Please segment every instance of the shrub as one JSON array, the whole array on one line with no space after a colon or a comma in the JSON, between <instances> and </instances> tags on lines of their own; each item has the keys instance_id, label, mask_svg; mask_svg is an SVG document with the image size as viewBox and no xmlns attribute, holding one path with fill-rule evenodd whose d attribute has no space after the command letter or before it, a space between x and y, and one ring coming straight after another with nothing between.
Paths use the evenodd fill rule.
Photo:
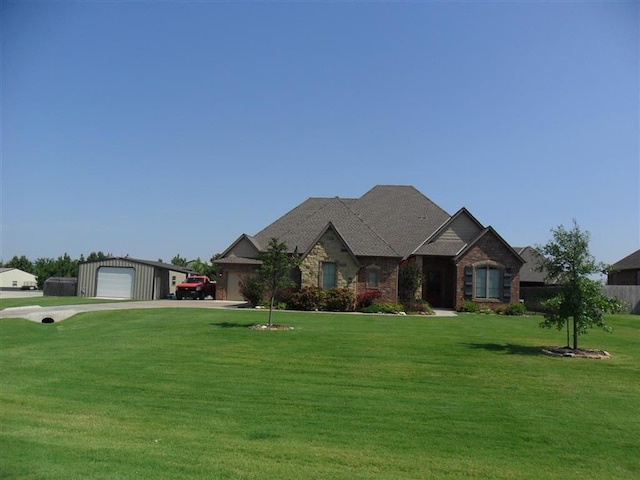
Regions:
<instances>
[{"instance_id":1,"label":"shrub","mask_svg":"<svg viewBox=\"0 0 640 480\"><path fill-rule=\"evenodd\" d=\"M461 312L475 313L479 313L481 309L479 304L476 303L471 301L464 301L461 306L460 309Z\"/></svg>"},{"instance_id":2,"label":"shrub","mask_svg":"<svg viewBox=\"0 0 640 480\"><path fill-rule=\"evenodd\" d=\"M415 262L409 262L405 261L401 263L398 276L398 295L401 300L410 300L415 298L416 292L422 283L421 270Z\"/></svg>"},{"instance_id":3,"label":"shrub","mask_svg":"<svg viewBox=\"0 0 640 480\"><path fill-rule=\"evenodd\" d=\"M257 306L261 305L264 298L265 290L263 282L257 277L245 277L240 283L240 292L244 299L246 301L252 305Z\"/></svg>"},{"instance_id":4,"label":"shrub","mask_svg":"<svg viewBox=\"0 0 640 480\"><path fill-rule=\"evenodd\" d=\"M369 290L359 293L356 297L356 309L360 310L369 306L373 304L375 300L381 297L381 294L379 290Z\"/></svg>"},{"instance_id":5,"label":"shrub","mask_svg":"<svg viewBox=\"0 0 640 480\"><path fill-rule=\"evenodd\" d=\"M510 303L505 309L505 313L506 315L517 316L521 316L525 314L526 312L526 308L524 304L522 303Z\"/></svg>"},{"instance_id":6,"label":"shrub","mask_svg":"<svg viewBox=\"0 0 640 480\"><path fill-rule=\"evenodd\" d=\"M387 302L379 304L374 304L364 308L361 311L365 313L379 313L396 314L404 311L403 305Z\"/></svg>"},{"instance_id":7,"label":"shrub","mask_svg":"<svg viewBox=\"0 0 640 480\"><path fill-rule=\"evenodd\" d=\"M403 301L402 304L405 312L413 312L422 313L430 315L435 314L430 304L424 300L418 299Z\"/></svg>"},{"instance_id":8,"label":"shrub","mask_svg":"<svg viewBox=\"0 0 640 480\"><path fill-rule=\"evenodd\" d=\"M292 291L283 299L287 304L288 308L293 310L312 311L324 309L324 304L327 292L324 290L316 286L311 286L309 287L305 287L297 291Z\"/></svg>"},{"instance_id":9,"label":"shrub","mask_svg":"<svg viewBox=\"0 0 640 480\"><path fill-rule=\"evenodd\" d=\"M352 290L347 287L340 288L336 287L328 291L325 301L325 309L329 311L353 311L355 307L355 296Z\"/></svg>"}]
</instances>

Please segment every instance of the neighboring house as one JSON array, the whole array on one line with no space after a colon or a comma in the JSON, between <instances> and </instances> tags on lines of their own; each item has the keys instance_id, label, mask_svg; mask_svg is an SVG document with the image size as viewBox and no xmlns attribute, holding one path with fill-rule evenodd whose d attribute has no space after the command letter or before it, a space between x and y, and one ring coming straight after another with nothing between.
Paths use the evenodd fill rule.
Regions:
<instances>
[{"instance_id":1,"label":"neighboring house","mask_svg":"<svg viewBox=\"0 0 640 480\"><path fill-rule=\"evenodd\" d=\"M556 281L547 280L547 270L539 270L541 263L541 259L539 255L533 247L529 246L523 248L517 247L515 249L525 262L520 271L520 298L529 311L544 311L542 304L543 300L558 293L560 286Z\"/></svg>"},{"instance_id":2,"label":"neighboring house","mask_svg":"<svg viewBox=\"0 0 640 480\"><path fill-rule=\"evenodd\" d=\"M514 247L515 249L525 262L520 271L520 285L521 289L525 287L540 287L554 285L558 282L547 280L547 270L540 270L541 259L534 248L530 246L525 247Z\"/></svg>"},{"instance_id":3,"label":"neighboring house","mask_svg":"<svg viewBox=\"0 0 640 480\"><path fill-rule=\"evenodd\" d=\"M253 236L243 234L225 250L215 262L218 266L217 300L241 300L239 281L254 273L260 264L257 258L258 253L265 250L271 237L285 243L292 254L295 250L301 254L301 264L297 275L298 287L315 286L324 288L347 287L357 294L369 290L377 290L382 294L379 301L398 302L398 273L401 262L416 262L423 272L424 284L419 295L433 306L459 309L465 301L474 301L493 308L519 301L519 272L524 262L517 252L491 227L485 227L464 207L451 216L412 186L378 185L359 198L310 198Z\"/></svg>"},{"instance_id":4,"label":"neighboring house","mask_svg":"<svg viewBox=\"0 0 640 480\"><path fill-rule=\"evenodd\" d=\"M189 269L163 263L124 257L115 257L97 261L79 263L78 280L78 296L146 300L162 299L175 292L177 284L181 283L192 271Z\"/></svg>"},{"instance_id":5,"label":"neighboring house","mask_svg":"<svg viewBox=\"0 0 640 480\"><path fill-rule=\"evenodd\" d=\"M611 272L608 274L607 285L640 285L640 249L639 249L615 263L611 267Z\"/></svg>"},{"instance_id":6,"label":"neighboring house","mask_svg":"<svg viewBox=\"0 0 640 480\"><path fill-rule=\"evenodd\" d=\"M30 273L25 272L16 268L0 268L0 290L11 290L32 289L36 289L37 285L36 276Z\"/></svg>"}]
</instances>

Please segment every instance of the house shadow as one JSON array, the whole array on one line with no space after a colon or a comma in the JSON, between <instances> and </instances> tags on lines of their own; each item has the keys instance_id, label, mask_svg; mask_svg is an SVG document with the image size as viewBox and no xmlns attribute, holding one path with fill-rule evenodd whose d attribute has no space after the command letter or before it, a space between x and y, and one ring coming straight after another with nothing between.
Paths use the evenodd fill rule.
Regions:
<instances>
[{"instance_id":1,"label":"house shadow","mask_svg":"<svg viewBox=\"0 0 640 480\"><path fill-rule=\"evenodd\" d=\"M522 355L542 355L544 346L535 346L521 345L508 343L504 344L490 343L465 343L464 346L473 349L480 349L495 352L502 352L507 354Z\"/></svg>"},{"instance_id":2,"label":"house shadow","mask_svg":"<svg viewBox=\"0 0 640 480\"><path fill-rule=\"evenodd\" d=\"M252 323L247 323L227 322L219 322L215 323L210 323L210 325L215 326L221 328L248 328L254 324Z\"/></svg>"}]
</instances>

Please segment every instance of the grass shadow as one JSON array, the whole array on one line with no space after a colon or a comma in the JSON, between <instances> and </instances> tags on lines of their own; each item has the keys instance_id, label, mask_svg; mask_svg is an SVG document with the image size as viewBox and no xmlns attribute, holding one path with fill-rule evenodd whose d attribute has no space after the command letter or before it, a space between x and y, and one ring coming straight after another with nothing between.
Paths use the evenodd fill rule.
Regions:
<instances>
[{"instance_id":1,"label":"grass shadow","mask_svg":"<svg viewBox=\"0 0 640 480\"><path fill-rule=\"evenodd\" d=\"M542 351L543 347L539 346L529 346L513 344L509 343L505 344L489 343L467 343L463 344L468 348L477 349L481 349L494 352L503 352L508 354L525 355L543 355Z\"/></svg>"},{"instance_id":2,"label":"grass shadow","mask_svg":"<svg viewBox=\"0 0 640 480\"><path fill-rule=\"evenodd\" d=\"M216 323L211 323L210 325L219 327L220 328L248 328L253 325L255 324L250 322L249 323L227 322L218 322Z\"/></svg>"}]
</instances>

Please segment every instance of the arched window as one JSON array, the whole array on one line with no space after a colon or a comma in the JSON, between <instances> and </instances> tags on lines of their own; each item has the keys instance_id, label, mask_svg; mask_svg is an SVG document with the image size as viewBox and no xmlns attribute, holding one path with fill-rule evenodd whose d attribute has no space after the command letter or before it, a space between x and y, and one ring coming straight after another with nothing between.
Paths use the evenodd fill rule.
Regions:
<instances>
[{"instance_id":1,"label":"arched window","mask_svg":"<svg viewBox=\"0 0 640 480\"><path fill-rule=\"evenodd\" d=\"M367 284L367 288L378 288L379 286L380 272L381 268L376 265L371 265L366 268Z\"/></svg>"}]
</instances>

